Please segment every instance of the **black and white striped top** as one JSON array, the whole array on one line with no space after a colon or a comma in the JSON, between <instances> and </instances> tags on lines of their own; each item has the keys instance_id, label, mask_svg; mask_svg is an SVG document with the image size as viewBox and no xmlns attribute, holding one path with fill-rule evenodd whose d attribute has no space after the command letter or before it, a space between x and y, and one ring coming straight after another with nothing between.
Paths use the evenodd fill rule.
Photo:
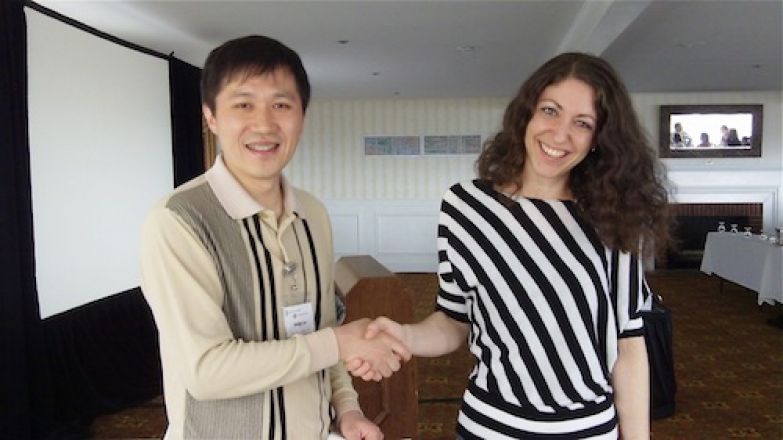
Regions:
<instances>
[{"instance_id":1,"label":"black and white striped top","mask_svg":"<svg viewBox=\"0 0 783 440\"><path fill-rule=\"evenodd\" d=\"M440 289L436 307L454 319L472 324L469 347L477 362L471 374L458 420L458 434L465 438L544 438L548 439L617 438L617 424L610 374L617 357L617 337L640 336L644 330L640 312L650 296L640 261L634 255L609 249L602 244L593 229L580 216L572 201L525 199L511 200L481 180L454 185L443 197L438 233Z\"/></svg>"}]
</instances>

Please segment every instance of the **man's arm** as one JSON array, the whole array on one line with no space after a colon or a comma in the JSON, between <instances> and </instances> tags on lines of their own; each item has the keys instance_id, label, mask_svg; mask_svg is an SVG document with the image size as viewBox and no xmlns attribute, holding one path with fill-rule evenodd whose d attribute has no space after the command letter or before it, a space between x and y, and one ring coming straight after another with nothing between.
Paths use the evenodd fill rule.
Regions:
<instances>
[{"instance_id":1,"label":"man's arm","mask_svg":"<svg viewBox=\"0 0 783 440\"><path fill-rule=\"evenodd\" d=\"M336 425L343 437L349 440L358 440L362 439L373 440L378 440L383 438L380 428L365 417L358 404L357 395L352 386L351 378L341 363L330 368L330 376L332 387L332 404L335 410L336 418Z\"/></svg>"},{"instance_id":2,"label":"man's arm","mask_svg":"<svg viewBox=\"0 0 783 440\"><path fill-rule=\"evenodd\" d=\"M625 440L649 439L650 432L649 421L649 369L645 341L643 336L620 338L618 344L618 357L612 372L612 383L615 394L615 404L618 415L621 438Z\"/></svg>"}]
</instances>

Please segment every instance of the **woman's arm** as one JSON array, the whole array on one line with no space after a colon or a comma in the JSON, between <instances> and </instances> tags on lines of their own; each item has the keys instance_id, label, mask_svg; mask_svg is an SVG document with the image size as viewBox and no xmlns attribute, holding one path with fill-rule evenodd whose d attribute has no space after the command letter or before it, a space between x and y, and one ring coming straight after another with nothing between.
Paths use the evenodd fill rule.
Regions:
<instances>
[{"instance_id":1,"label":"woman's arm","mask_svg":"<svg viewBox=\"0 0 783 440\"><path fill-rule=\"evenodd\" d=\"M364 336L372 337L381 331L385 332L401 341L409 350L412 355L424 357L436 357L453 352L466 342L467 336L470 328L469 324L452 319L440 311L436 311L422 321L416 324L407 324L401 325L385 317L378 318L368 326L368 333Z\"/></svg>"},{"instance_id":2,"label":"woman's arm","mask_svg":"<svg viewBox=\"0 0 783 440\"><path fill-rule=\"evenodd\" d=\"M618 339L618 357L613 369L612 382L615 394L615 404L618 414L620 434L623 440L649 439L650 432L649 419L649 367L645 342L643 335Z\"/></svg>"}]
</instances>

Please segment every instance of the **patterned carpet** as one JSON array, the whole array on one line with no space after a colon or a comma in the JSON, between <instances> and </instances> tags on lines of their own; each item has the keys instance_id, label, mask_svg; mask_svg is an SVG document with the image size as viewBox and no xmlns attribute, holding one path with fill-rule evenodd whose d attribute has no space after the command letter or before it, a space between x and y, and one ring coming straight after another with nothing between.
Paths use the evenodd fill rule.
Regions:
<instances>
[{"instance_id":1,"label":"patterned carpet","mask_svg":"<svg viewBox=\"0 0 783 440\"><path fill-rule=\"evenodd\" d=\"M675 366L678 384L677 411L673 417L652 422L653 440L708 440L743 438L752 439L783 440L783 331L765 322L781 314L781 306L756 306L756 297L752 292L730 283L723 283L722 292L719 280L694 271L655 272L648 279L653 290L662 296L673 317ZM455 420L460 399L472 361L465 348L443 358L419 359L419 432L421 440L454 439ZM157 398L147 404L96 419L92 426L94 439L161 438L165 423L161 399ZM403 278L415 294L415 314L417 321L428 315L433 309L436 278L431 274L402 274Z\"/></svg>"}]
</instances>

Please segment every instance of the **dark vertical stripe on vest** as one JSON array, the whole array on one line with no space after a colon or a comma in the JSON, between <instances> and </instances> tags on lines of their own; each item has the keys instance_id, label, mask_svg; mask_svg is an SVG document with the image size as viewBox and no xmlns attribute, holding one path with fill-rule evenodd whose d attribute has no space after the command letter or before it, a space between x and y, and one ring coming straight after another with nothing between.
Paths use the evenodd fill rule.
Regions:
<instances>
[{"instance_id":1,"label":"dark vertical stripe on vest","mask_svg":"<svg viewBox=\"0 0 783 440\"><path fill-rule=\"evenodd\" d=\"M316 285L316 296L315 319L315 328L319 330L321 319L321 285L320 274L317 257L315 246L309 226L306 220L302 219L309 245L314 268Z\"/></svg>"},{"instance_id":2,"label":"dark vertical stripe on vest","mask_svg":"<svg viewBox=\"0 0 783 440\"><path fill-rule=\"evenodd\" d=\"M281 438L284 440L288 439L287 438L286 416L285 405L284 391L283 387L279 387L276 391L277 391L277 395L279 407L280 416L281 424Z\"/></svg>"},{"instance_id":3,"label":"dark vertical stripe on vest","mask_svg":"<svg viewBox=\"0 0 783 440\"><path fill-rule=\"evenodd\" d=\"M274 274L274 268L271 259L271 255L266 246L263 238L258 215L256 214L253 218L259 241L260 241L264 249L264 257L270 286L271 308L271 313L273 325L272 331L274 340L279 340L280 338L279 330L278 313L275 277Z\"/></svg>"},{"instance_id":4,"label":"dark vertical stripe on vest","mask_svg":"<svg viewBox=\"0 0 783 440\"><path fill-rule=\"evenodd\" d=\"M276 420L275 415L275 399L274 401L275 390L271 390L269 394L270 400L270 406L269 429L269 440L275 440L275 424Z\"/></svg>"},{"instance_id":5,"label":"dark vertical stripe on vest","mask_svg":"<svg viewBox=\"0 0 783 440\"><path fill-rule=\"evenodd\" d=\"M257 249L256 244L251 231L248 218L242 221L248 236L249 242L253 256L254 263L258 278L260 300L261 322L261 341L267 341L267 332L265 323L266 319L266 313L265 292L263 280L263 275L261 269L260 260ZM257 221L257 217L254 217Z\"/></svg>"},{"instance_id":6,"label":"dark vertical stripe on vest","mask_svg":"<svg viewBox=\"0 0 783 440\"><path fill-rule=\"evenodd\" d=\"M275 277L273 264L271 258L271 254L265 244L263 239L258 215L254 215L254 222L258 237L264 249L264 255L270 286L273 329L273 334L274 340L280 340L279 320L278 313ZM281 438L286 439L285 407L284 406L284 392L283 387L279 387L270 393L270 399L272 403L270 426L271 439L274 439L274 431L275 413L274 409L275 403L275 396L277 396L277 402L279 409L279 413L281 428Z\"/></svg>"},{"instance_id":7,"label":"dark vertical stripe on vest","mask_svg":"<svg viewBox=\"0 0 783 440\"><path fill-rule=\"evenodd\" d=\"M309 290L308 280L307 273L307 267L304 263L304 255L297 230L297 223L295 222L292 228L296 242L299 254L300 262L304 284L305 298L307 301L307 293ZM299 219L298 214L296 219Z\"/></svg>"}]
</instances>

